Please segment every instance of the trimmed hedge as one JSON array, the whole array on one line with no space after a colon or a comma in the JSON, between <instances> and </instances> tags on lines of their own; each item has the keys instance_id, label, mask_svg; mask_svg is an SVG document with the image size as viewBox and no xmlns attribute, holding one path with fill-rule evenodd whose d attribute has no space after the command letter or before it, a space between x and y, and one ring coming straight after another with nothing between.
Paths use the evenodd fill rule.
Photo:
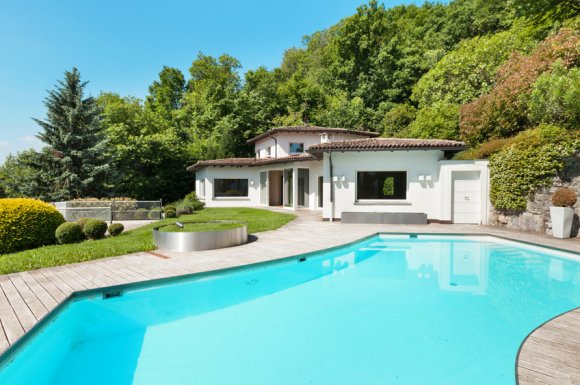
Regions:
<instances>
[{"instance_id":1,"label":"trimmed hedge","mask_svg":"<svg viewBox=\"0 0 580 385\"><path fill-rule=\"evenodd\" d=\"M57 227L65 221L62 215L51 205L38 200L25 198L14 198L10 199L0 199L0 254L9 253L39 247L56 243L55 232Z\"/></svg>"},{"instance_id":2,"label":"trimmed hedge","mask_svg":"<svg viewBox=\"0 0 580 385\"><path fill-rule=\"evenodd\" d=\"M84 227L84 233L87 238L94 240L104 238L105 234L107 231L107 225L104 221L95 219L90 219L92 220L87 221Z\"/></svg>"},{"instance_id":3,"label":"trimmed hedge","mask_svg":"<svg viewBox=\"0 0 580 385\"><path fill-rule=\"evenodd\" d=\"M148 219L148 210L144 208L139 208L135 213L135 219L139 220L143 220Z\"/></svg>"},{"instance_id":4,"label":"trimmed hedge","mask_svg":"<svg viewBox=\"0 0 580 385\"><path fill-rule=\"evenodd\" d=\"M56 229L55 234L58 243L63 244L69 244L78 242L84 239L83 231L81 227L78 223L72 222L65 222Z\"/></svg>"},{"instance_id":5,"label":"trimmed hedge","mask_svg":"<svg viewBox=\"0 0 580 385\"><path fill-rule=\"evenodd\" d=\"M175 210L166 210L165 213L165 218L176 218L177 216L177 214Z\"/></svg>"},{"instance_id":6,"label":"trimmed hedge","mask_svg":"<svg viewBox=\"0 0 580 385\"><path fill-rule=\"evenodd\" d=\"M87 222L93 219L91 218L81 218L75 221L81 227L81 231L84 231L84 227Z\"/></svg>"},{"instance_id":7,"label":"trimmed hedge","mask_svg":"<svg viewBox=\"0 0 580 385\"><path fill-rule=\"evenodd\" d=\"M124 225L120 223L112 223L108 228L108 234L114 237L120 235L124 230Z\"/></svg>"}]
</instances>

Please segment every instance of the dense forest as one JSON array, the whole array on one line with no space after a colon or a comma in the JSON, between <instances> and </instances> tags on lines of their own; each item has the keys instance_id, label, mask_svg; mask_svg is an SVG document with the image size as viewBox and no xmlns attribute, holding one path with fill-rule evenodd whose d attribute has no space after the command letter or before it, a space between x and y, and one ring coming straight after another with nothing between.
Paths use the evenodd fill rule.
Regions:
<instances>
[{"instance_id":1,"label":"dense forest","mask_svg":"<svg viewBox=\"0 0 580 385\"><path fill-rule=\"evenodd\" d=\"M454 0L447 4L434 3L387 8L373 0L332 27L304 37L302 47L287 49L278 69L257 68L241 74L241 62L225 53L218 58L198 53L186 75L174 67L163 67L144 100L105 92L94 98L83 95L84 84L77 69L68 72L46 99L47 117L37 121L41 129L39 137L47 146L41 151L28 150L8 157L0 169L0 194L7 196L34 196L48 201L91 196L127 196L140 199L175 200L191 190L193 177L185 172L186 166L200 159L254 155L246 140L276 126L307 124L373 130L385 136L458 139L466 141L471 149L458 156L465 159L492 157L492 198L497 208L525 209L525 195L562 167L561 160L578 150L578 130L580 123L580 45L579 41L580 7L576 0ZM516 172L522 180L511 181ZM520 172L531 164L537 168Z\"/></svg>"}]
</instances>

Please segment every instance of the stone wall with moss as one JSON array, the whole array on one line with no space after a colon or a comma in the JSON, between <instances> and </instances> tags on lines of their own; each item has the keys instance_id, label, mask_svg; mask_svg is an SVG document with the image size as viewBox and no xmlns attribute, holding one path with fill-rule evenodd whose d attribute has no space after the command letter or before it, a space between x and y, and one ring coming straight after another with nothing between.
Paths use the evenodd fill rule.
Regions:
<instances>
[{"instance_id":1,"label":"stone wall with moss","mask_svg":"<svg viewBox=\"0 0 580 385\"><path fill-rule=\"evenodd\" d=\"M577 194L579 199L574 208L576 213L571 236L580 238L580 154L567 160L564 169L560 172L558 177L555 177L551 186L547 187L541 188L528 199L526 212L510 212L498 210L492 208L490 218L490 225L501 227L545 234L552 235L549 207L552 205L550 200L553 192L559 187L566 186L572 188Z\"/></svg>"}]
</instances>

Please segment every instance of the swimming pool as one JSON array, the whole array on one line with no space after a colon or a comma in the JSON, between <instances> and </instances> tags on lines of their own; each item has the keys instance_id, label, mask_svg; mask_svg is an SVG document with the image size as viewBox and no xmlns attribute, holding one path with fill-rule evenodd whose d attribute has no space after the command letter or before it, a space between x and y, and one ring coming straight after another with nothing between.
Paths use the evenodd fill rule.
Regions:
<instances>
[{"instance_id":1,"label":"swimming pool","mask_svg":"<svg viewBox=\"0 0 580 385\"><path fill-rule=\"evenodd\" d=\"M533 329L554 316L580 306L580 264L578 256L490 237L476 236L393 235L381 234L339 248L252 267L167 281L155 285L82 293L71 300L15 349L2 357L0 384L21 385L116 385L189 384L220 385L239 384L322 385L391 384L490 385L515 384L515 361L520 344Z\"/></svg>"}]
</instances>

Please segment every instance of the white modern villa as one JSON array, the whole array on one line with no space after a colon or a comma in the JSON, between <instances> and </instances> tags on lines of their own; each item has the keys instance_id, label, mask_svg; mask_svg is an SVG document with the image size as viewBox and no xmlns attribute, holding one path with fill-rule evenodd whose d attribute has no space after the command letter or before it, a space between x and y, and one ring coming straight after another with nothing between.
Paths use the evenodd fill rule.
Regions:
<instances>
[{"instance_id":1,"label":"white modern villa","mask_svg":"<svg viewBox=\"0 0 580 385\"><path fill-rule=\"evenodd\" d=\"M187 169L195 174L195 187L199 197L210 207L239 207L276 206L296 210L302 209L319 210L324 220L360 223L426 223L430 222L487 224L489 208L489 174L487 161L470 161L450 160L455 153L465 149L463 142L449 140L421 139L379 138L377 133L347 129L310 126L277 127L248 141L255 146L255 158L231 158L199 161Z\"/></svg>"}]
</instances>

